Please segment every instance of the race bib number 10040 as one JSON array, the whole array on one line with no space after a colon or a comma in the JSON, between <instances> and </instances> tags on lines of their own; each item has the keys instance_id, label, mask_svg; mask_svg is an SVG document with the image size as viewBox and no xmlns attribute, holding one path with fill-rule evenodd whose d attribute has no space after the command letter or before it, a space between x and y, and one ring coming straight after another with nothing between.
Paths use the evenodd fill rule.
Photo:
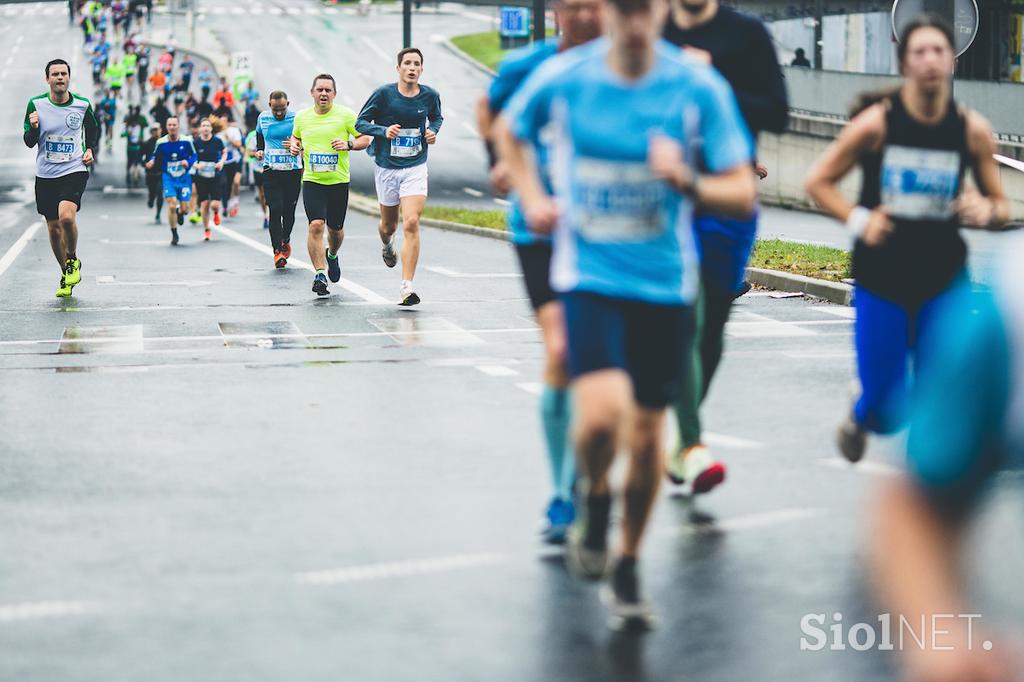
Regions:
<instances>
[{"instance_id":1,"label":"race bib number 10040","mask_svg":"<svg viewBox=\"0 0 1024 682\"><path fill-rule=\"evenodd\" d=\"M339 154L336 152L331 153L311 152L309 155L309 163L311 172L332 172L337 170L339 158Z\"/></svg>"}]
</instances>

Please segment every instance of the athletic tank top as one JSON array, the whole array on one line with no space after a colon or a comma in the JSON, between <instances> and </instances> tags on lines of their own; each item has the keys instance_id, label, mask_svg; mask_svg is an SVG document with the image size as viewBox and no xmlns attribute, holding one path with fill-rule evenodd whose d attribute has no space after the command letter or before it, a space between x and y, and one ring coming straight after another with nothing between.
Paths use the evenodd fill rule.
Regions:
<instances>
[{"instance_id":1,"label":"athletic tank top","mask_svg":"<svg viewBox=\"0 0 1024 682\"><path fill-rule=\"evenodd\" d=\"M947 288L965 270L966 246L959 233L959 223L951 205L961 190L964 172L969 159L965 117L951 98L945 118L931 126L914 120L907 111L898 93L886 99L886 132L881 149L863 153L860 160L863 180L859 204L872 209L885 204L895 228L882 245L870 247L858 238L853 251L853 274L859 285L882 297L908 307L918 306Z\"/></svg>"}]
</instances>

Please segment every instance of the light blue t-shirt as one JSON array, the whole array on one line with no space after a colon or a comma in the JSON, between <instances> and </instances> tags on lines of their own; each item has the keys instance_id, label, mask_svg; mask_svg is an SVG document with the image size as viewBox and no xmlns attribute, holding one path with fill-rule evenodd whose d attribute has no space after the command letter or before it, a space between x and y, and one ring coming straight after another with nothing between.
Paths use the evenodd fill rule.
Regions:
<instances>
[{"instance_id":1,"label":"light blue t-shirt","mask_svg":"<svg viewBox=\"0 0 1024 682\"><path fill-rule=\"evenodd\" d=\"M264 138L265 148L263 166L265 170L285 171L302 169L302 155L292 156L288 150L288 142L292 134L295 115L294 111L287 111L283 119L277 119L272 111L268 110L260 113L257 121L256 130Z\"/></svg>"},{"instance_id":2,"label":"light blue t-shirt","mask_svg":"<svg viewBox=\"0 0 1024 682\"><path fill-rule=\"evenodd\" d=\"M500 114L514 94L539 65L558 53L558 40L552 40L538 43L513 51L500 64L496 75L490 85L488 96L490 110L495 114ZM547 235L536 235L528 229L517 194L510 195L511 205L508 212L507 221L512 243L525 245L541 241L551 241ZM542 146L538 151L537 159L542 179L548 191L552 191L547 170L547 162L545 150Z\"/></svg>"},{"instance_id":3,"label":"light blue t-shirt","mask_svg":"<svg viewBox=\"0 0 1024 682\"><path fill-rule=\"evenodd\" d=\"M666 41L657 44L654 66L638 81L626 82L607 66L610 43L603 38L546 60L514 96L504 112L515 135L537 147L546 147L552 183L559 208L559 221L555 230L551 285L558 292L580 291L659 304L683 304L695 301L699 276L699 262L694 236L691 201L651 175L647 162L649 139L660 134L680 142L692 168L699 153L709 173L723 172L752 162L752 143L728 83L711 68L686 57Z\"/></svg>"}]
</instances>

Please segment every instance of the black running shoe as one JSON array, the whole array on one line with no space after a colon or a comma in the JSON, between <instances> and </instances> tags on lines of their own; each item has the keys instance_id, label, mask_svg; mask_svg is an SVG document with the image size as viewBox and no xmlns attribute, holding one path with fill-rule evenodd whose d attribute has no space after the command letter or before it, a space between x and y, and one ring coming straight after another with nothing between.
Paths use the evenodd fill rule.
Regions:
<instances>
[{"instance_id":1,"label":"black running shoe","mask_svg":"<svg viewBox=\"0 0 1024 682\"><path fill-rule=\"evenodd\" d=\"M319 296L325 296L329 294L326 276L321 272L316 275L313 282L312 291Z\"/></svg>"},{"instance_id":2,"label":"black running shoe","mask_svg":"<svg viewBox=\"0 0 1024 682\"><path fill-rule=\"evenodd\" d=\"M327 260L328 270L328 274L330 281L336 283L340 281L341 277L340 259L337 255L332 259L330 255L329 248L325 252Z\"/></svg>"},{"instance_id":3,"label":"black running shoe","mask_svg":"<svg viewBox=\"0 0 1024 682\"><path fill-rule=\"evenodd\" d=\"M179 209L177 212L177 223L179 226L183 225L185 217L185 214Z\"/></svg>"},{"instance_id":4,"label":"black running shoe","mask_svg":"<svg viewBox=\"0 0 1024 682\"><path fill-rule=\"evenodd\" d=\"M178 245L179 241L179 237L177 229L172 229L172 234L171 245L174 246Z\"/></svg>"},{"instance_id":5,"label":"black running shoe","mask_svg":"<svg viewBox=\"0 0 1024 682\"><path fill-rule=\"evenodd\" d=\"M616 564L609 581L601 590L602 599L610 611L608 622L610 628L617 631L644 631L652 629L655 624L655 617L650 603L643 599L640 589L636 559L623 557Z\"/></svg>"}]
</instances>

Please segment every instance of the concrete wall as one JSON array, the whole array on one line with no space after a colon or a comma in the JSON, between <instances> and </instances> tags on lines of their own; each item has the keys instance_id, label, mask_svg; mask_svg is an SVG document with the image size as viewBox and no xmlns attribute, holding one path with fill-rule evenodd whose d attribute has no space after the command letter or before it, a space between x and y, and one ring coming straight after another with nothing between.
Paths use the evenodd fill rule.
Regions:
<instances>
[{"instance_id":1,"label":"concrete wall","mask_svg":"<svg viewBox=\"0 0 1024 682\"><path fill-rule=\"evenodd\" d=\"M796 67L783 67L789 94L791 108L833 115L846 115L851 102L859 92L896 86L901 81L895 76L816 70ZM981 112L992 124L997 133L1012 135L1024 135L1024 84L1009 82L993 82L957 80L954 86L955 97L961 102Z\"/></svg>"}]
</instances>

